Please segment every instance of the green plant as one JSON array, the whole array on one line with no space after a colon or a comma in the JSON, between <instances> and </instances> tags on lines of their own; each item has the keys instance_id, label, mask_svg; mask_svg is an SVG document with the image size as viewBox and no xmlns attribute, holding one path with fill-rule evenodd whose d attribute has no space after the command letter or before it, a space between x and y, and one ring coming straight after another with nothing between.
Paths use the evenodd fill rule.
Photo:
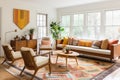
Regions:
<instances>
[{"instance_id":1,"label":"green plant","mask_svg":"<svg viewBox=\"0 0 120 80\"><path fill-rule=\"evenodd\" d=\"M60 23L55 22L51 22L50 27L52 35L55 40L60 38L61 32L64 31L64 28L60 26Z\"/></svg>"},{"instance_id":2,"label":"green plant","mask_svg":"<svg viewBox=\"0 0 120 80\"><path fill-rule=\"evenodd\" d=\"M29 31L29 34L33 34L35 29L33 28L32 27Z\"/></svg>"}]
</instances>

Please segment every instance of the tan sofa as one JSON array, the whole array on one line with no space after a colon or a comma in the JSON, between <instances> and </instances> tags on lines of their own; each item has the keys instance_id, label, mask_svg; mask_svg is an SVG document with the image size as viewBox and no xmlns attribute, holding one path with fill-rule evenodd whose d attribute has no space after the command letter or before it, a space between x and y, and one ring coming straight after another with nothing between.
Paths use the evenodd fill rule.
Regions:
<instances>
[{"instance_id":1,"label":"tan sofa","mask_svg":"<svg viewBox=\"0 0 120 80\"><path fill-rule=\"evenodd\" d=\"M111 45L111 49L98 49L88 46L90 47L83 46L73 45L65 44L67 45L64 44L63 46L62 42L59 41L61 40L57 40L56 42L57 44L56 45L56 49L61 49L65 47L69 49L70 50L75 51L81 53L79 54L88 55L102 57L110 59L110 61L111 61L117 57L119 57L120 55L120 44L113 44Z\"/></svg>"}]
</instances>

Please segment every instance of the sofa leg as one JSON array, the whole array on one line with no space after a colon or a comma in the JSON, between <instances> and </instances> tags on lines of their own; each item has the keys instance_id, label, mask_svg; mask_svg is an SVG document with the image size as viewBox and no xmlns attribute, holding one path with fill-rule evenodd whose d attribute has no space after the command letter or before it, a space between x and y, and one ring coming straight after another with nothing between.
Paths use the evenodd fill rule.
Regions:
<instances>
[{"instance_id":1,"label":"sofa leg","mask_svg":"<svg viewBox=\"0 0 120 80\"><path fill-rule=\"evenodd\" d=\"M111 63L113 61L111 57L110 60Z\"/></svg>"},{"instance_id":2,"label":"sofa leg","mask_svg":"<svg viewBox=\"0 0 120 80\"><path fill-rule=\"evenodd\" d=\"M120 56L117 58L120 59Z\"/></svg>"}]
</instances>

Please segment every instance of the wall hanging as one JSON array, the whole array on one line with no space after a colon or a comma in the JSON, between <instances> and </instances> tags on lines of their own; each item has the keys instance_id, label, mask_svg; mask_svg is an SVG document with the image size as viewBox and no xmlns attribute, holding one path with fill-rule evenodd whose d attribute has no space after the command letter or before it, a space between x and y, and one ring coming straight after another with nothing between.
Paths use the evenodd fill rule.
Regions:
<instances>
[{"instance_id":1,"label":"wall hanging","mask_svg":"<svg viewBox=\"0 0 120 80\"><path fill-rule=\"evenodd\" d=\"M29 15L30 15L28 10L14 9L13 10L13 20L16 25L21 29L23 29L29 22Z\"/></svg>"}]
</instances>

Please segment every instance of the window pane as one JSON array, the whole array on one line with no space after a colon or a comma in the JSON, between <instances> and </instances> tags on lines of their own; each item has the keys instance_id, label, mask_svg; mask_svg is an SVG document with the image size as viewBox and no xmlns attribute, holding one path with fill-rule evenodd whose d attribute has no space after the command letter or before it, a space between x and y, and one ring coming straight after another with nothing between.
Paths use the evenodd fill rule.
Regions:
<instances>
[{"instance_id":1,"label":"window pane","mask_svg":"<svg viewBox=\"0 0 120 80\"><path fill-rule=\"evenodd\" d=\"M74 21L73 26L79 26L84 25L84 14L75 14L74 17Z\"/></svg>"},{"instance_id":2,"label":"window pane","mask_svg":"<svg viewBox=\"0 0 120 80\"><path fill-rule=\"evenodd\" d=\"M101 16L100 12L96 12L98 13L88 13L88 24L89 26L100 25L101 23Z\"/></svg>"},{"instance_id":3,"label":"window pane","mask_svg":"<svg viewBox=\"0 0 120 80\"><path fill-rule=\"evenodd\" d=\"M72 36L77 37L82 37L83 30L84 20L84 14L74 14L73 17L73 26L70 28L72 28L71 31Z\"/></svg>"},{"instance_id":4,"label":"window pane","mask_svg":"<svg viewBox=\"0 0 120 80\"><path fill-rule=\"evenodd\" d=\"M105 33L105 37L109 39L120 39L120 33L118 31L120 28L120 27L114 26L108 26L110 27L106 27Z\"/></svg>"},{"instance_id":5,"label":"window pane","mask_svg":"<svg viewBox=\"0 0 120 80\"><path fill-rule=\"evenodd\" d=\"M62 16L61 25L64 26L70 26L70 16L68 15L66 16Z\"/></svg>"},{"instance_id":6,"label":"window pane","mask_svg":"<svg viewBox=\"0 0 120 80\"><path fill-rule=\"evenodd\" d=\"M116 39L116 38L119 38L120 39L120 38L119 38L120 37L120 33L118 32L118 30L120 26L120 10L106 11L106 27L105 27L105 37L109 39ZM119 36L119 37L118 37Z\"/></svg>"},{"instance_id":7,"label":"window pane","mask_svg":"<svg viewBox=\"0 0 120 80\"><path fill-rule=\"evenodd\" d=\"M47 24L46 26L47 21L46 20L47 15L45 14L37 14L37 21L38 33L38 38L40 38L47 35L46 28L47 30Z\"/></svg>"},{"instance_id":8,"label":"window pane","mask_svg":"<svg viewBox=\"0 0 120 80\"><path fill-rule=\"evenodd\" d=\"M115 10L113 11L106 11L106 25L120 25L120 10Z\"/></svg>"},{"instance_id":9,"label":"window pane","mask_svg":"<svg viewBox=\"0 0 120 80\"><path fill-rule=\"evenodd\" d=\"M113 25L120 25L120 10L116 10L118 11L114 11L113 14Z\"/></svg>"},{"instance_id":10,"label":"window pane","mask_svg":"<svg viewBox=\"0 0 120 80\"><path fill-rule=\"evenodd\" d=\"M100 33L101 17L101 13L99 12L95 12L97 13L88 13L87 20L87 30L86 28L87 32L87 37L90 38L98 38L98 36Z\"/></svg>"},{"instance_id":11,"label":"window pane","mask_svg":"<svg viewBox=\"0 0 120 80\"><path fill-rule=\"evenodd\" d=\"M63 37L64 36L69 36L70 26L70 15L65 15L67 16L62 16L61 21L61 26L64 27L64 31L61 36Z\"/></svg>"}]
</instances>

